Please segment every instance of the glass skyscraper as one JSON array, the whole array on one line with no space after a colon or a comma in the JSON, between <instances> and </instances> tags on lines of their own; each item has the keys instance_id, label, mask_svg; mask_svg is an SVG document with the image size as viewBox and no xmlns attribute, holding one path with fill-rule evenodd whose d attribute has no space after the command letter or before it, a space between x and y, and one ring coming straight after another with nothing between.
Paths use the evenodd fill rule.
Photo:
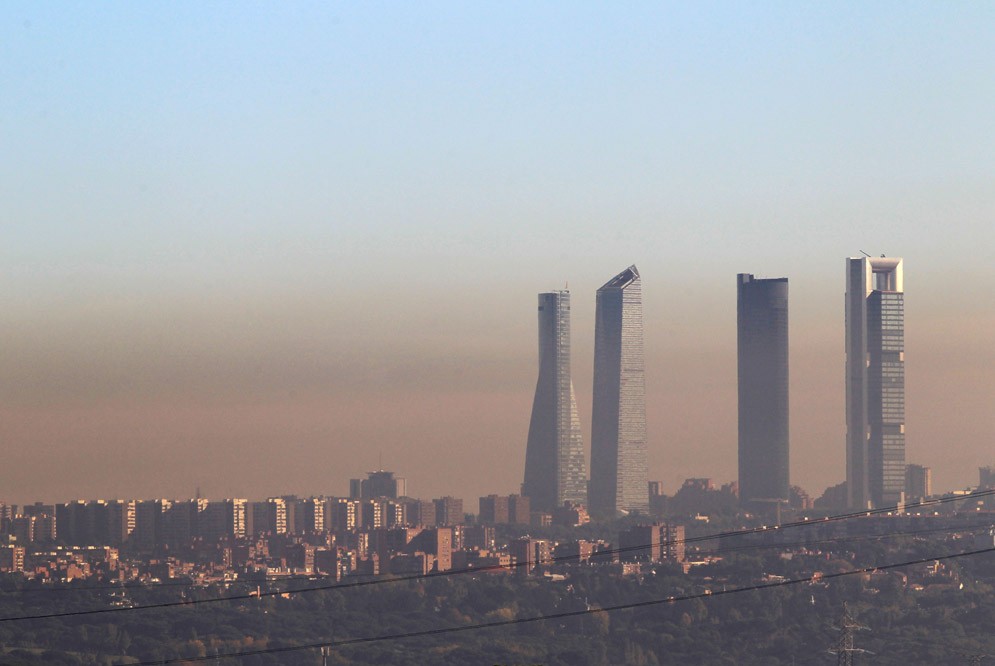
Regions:
<instances>
[{"instance_id":1,"label":"glass skyscraper","mask_svg":"<svg viewBox=\"0 0 995 666\"><path fill-rule=\"evenodd\" d=\"M648 513L647 457L645 405L643 322L640 275L635 266L631 266L610 280L597 291L592 427L591 478L589 489L591 514L605 518L632 512Z\"/></svg>"},{"instance_id":2,"label":"glass skyscraper","mask_svg":"<svg viewBox=\"0 0 995 666\"><path fill-rule=\"evenodd\" d=\"M788 278L757 279L751 274L738 274L737 280L738 435L739 488L741 501L746 505L757 500L787 500L789 489L789 394L788 321Z\"/></svg>"},{"instance_id":3,"label":"glass skyscraper","mask_svg":"<svg viewBox=\"0 0 995 666\"><path fill-rule=\"evenodd\" d=\"M538 294L539 350L539 374L536 386L528 437L523 492L529 499L533 510L548 512L567 501L586 505L587 489L583 441L571 377L570 332L570 294L566 290Z\"/></svg>"},{"instance_id":4,"label":"glass skyscraper","mask_svg":"<svg viewBox=\"0 0 995 666\"><path fill-rule=\"evenodd\" d=\"M846 328L847 493L850 507L858 509L893 505L901 501L905 484L905 414L903 262L901 258L885 258L860 257L847 259Z\"/></svg>"}]
</instances>

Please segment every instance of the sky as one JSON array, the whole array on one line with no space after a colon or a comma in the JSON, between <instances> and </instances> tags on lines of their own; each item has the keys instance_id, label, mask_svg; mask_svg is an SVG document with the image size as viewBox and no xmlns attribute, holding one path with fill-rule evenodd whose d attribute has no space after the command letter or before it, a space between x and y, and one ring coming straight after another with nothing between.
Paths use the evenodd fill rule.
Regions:
<instances>
[{"instance_id":1,"label":"sky","mask_svg":"<svg viewBox=\"0 0 995 666\"><path fill-rule=\"evenodd\" d=\"M736 478L735 274L790 279L791 479L815 496L844 478L843 259L865 252L905 257L908 461L932 466L937 491L976 485L979 465L994 464L995 181L995 4L978 2L412 3L14 3L0 10L0 501L173 497L347 494L349 479L382 466L406 478L412 496L462 496L471 510L480 494L517 492L521 483L536 364L536 293L569 286L573 299L573 372L581 418L589 442L595 289L632 263L643 275L650 475L672 494L687 477Z\"/></svg>"}]
</instances>

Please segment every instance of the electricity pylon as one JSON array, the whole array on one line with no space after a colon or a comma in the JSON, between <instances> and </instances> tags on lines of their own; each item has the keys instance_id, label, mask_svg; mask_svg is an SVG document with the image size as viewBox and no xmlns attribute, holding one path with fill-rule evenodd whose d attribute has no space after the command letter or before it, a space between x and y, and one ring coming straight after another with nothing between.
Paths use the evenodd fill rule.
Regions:
<instances>
[{"instance_id":1,"label":"electricity pylon","mask_svg":"<svg viewBox=\"0 0 995 666\"><path fill-rule=\"evenodd\" d=\"M855 647L854 642L854 635L856 630L866 630L867 628L859 625L851 615L844 601L842 618L838 629L840 634L835 647L829 650L830 653L837 655L837 666L853 666L854 662L854 655L857 653L868 653L868 651Z\"/></svg>"}]
</instances>

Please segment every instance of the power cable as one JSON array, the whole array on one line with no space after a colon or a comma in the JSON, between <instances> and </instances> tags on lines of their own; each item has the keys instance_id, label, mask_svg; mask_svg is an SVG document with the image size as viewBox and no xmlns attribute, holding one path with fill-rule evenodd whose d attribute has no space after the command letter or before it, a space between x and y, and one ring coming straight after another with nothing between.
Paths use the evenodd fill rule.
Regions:
<instances>
[{"instance_id":1,"label":"power cable","mask_svg":"<svg viewBox=\"0 0 995 666\"><path fill-rule=\"evenodd\" d=\"M894 531L878 534L787 542L769 542L739 546L724 547L695 551L694 554L707 556L715 554L754 550L803 547L825 544L838 544L894 538L922 536L928 534L960 532L973 533L987 529L995 529L995 522L986 522L971 525L942 527L918 530ZM231 581L216 581L211 583L175 582L120 584L85 586L24 588L6 592L25 594L29 593L86 592L117 591L126 592L130 590L151 591L172 587L205 589L212 586L251 585L252 581L235 580ZM414 579L437 578L437 573L398 578L384 578L371 581L361 581L363 585L401 582ZM291 594L319 588L298 588L278 591L274 594ZM288 582L312 580L306 576L282 579L276 582ZM576 555L553 557L553 563L577 558ZM479 568L454 570L454 573L475 573L485 569ZM598 555L609 555L631 549L627 548L602 552ZM335 584L334 589L350 587L353 583ZM642 550L649 549L653 545L641 545L630 548ZM660 543L667 546L683 543L679 540ZM495 565L503 568L511 565Z\"/></svg>"},{"instance_id":2,"label":"power cable","mask_svg":"<svg viewBox=\"0 0 995 666\"><path fill-rule=\"evenodd\" d=\"M773 542L725 547L695 551L695 554L704 556L752 550L761 550L815 546L825 544L839 544L896 538L921 536L929 534L958 532L975 533L982 530L995 528L995 523L986 522L972 525L889 532L882 534L863 535L791 542ZM251 581L218 581L210 584L183 582L146 584L146 583L46 588L27 588L10 591L15 593L96 592L104 591L125 592L132 590L149 591L175 587L205 589L212 586L250 585ZM438 577L438 573L400 578L384 578L371 581L362 581L363 585L401 582L405 580ZM277 591L273 594L290 594L309 591L316 588L298 588ZM481 572L481 568L453 570L456 573ZM305 577L280 580L287 583L296 580L311 580ZM334 585L334 589L346 588L352 583ZM577 556L563 556L553 561L567 560ZM638 546L639 549L650 549L652 545ZM671 545L682 542L673 540L665 545ZM226 601L235 597L225 597ZM609 554L616 551L603 551ZM251 595L254 599L259 595ZM184 605L192 603L188 600Z\"/></svg>"},{"instance_id":3,"label":"power cable","mask_svg":"<svg viewBox=\"0 0 995 666\"><path fill-rule=\"evenodd\" d=\"M776 542L723 547L707 550L694 551L698 555L706 555L752 550L763 550L777 548L790 548L812 546L826 544L837 544L924 535L929 534L958 532L975 533L982 530L995 529L995 523L986 522L982 524L953 527L946 527L917 530L887 532L882 534L866 535L788 542Z\"/></svg>"},{"instance_id":4,"label":"power cable","mask_svg":"<svg viewBox=\"0 0 995 666\"><path fill-rule=\"evenodd\" d=\"M254 599L309 592L346 589L430 578L437 578L472 573L483 573L514 569L528 565L528 561L508 564L500 564L389 578L382 578L293 589L275 590L213 598L163 602L138 606L119 606L107 608L0 618L0 623L125 612ZM819 525L886 513L892 513L901 509L932 506L952 501L961 501L995 494L995 488L966 495L940 498L902 507L898 505L829 516L814 520L805 519L771 527L763 526L669 541L660 543L659 547L699 542ZM598 559L612 557L625 552L642 551L656 546L642 544L592 553ZM568 555L550 559L550 564L580 559L580 555Z\"/></svg>"},{"instance_id":5,"label":"power cable","mask_svg":"<svg viewBox=\"0 0 995 666\"><path fill-rule=\"evenodd\" d=\"M995 552L995 547L931 557L890 564L868 566L837 573L821 574L775 582L673 597L658 599L573 611L460 626L340 640L294 646L267 648L203 657L190 657L141 662L133 666L163 666L176 663L201 662L219 658L225 659L267 654L274 654L325 648L333 649L356 645L448 634L581 616L596 613L604 613L699 599L707 599L747 592L834 579L860 574L896 569L939 561L961 558Z\"/></svg>"}]
</instances>

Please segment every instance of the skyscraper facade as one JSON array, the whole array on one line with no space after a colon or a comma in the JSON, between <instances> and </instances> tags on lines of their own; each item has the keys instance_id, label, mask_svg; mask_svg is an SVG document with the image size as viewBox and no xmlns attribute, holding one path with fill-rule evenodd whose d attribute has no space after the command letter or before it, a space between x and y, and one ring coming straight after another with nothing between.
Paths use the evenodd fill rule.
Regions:
<instances>
[{"instance_id":1,"label":"skyscraper facade","mask_svg":"<svg viewBox=\"0 0 995 666\"><path fill-rule=\"evenodd\" d=\"M905 415L903 263L901 258L885 258L860 257L847 259L846 328L847 493L849 506L859 509L892 505L901 501L905 485Z\"/></svg>"},{"instance_id":2,"label":"skyscraper facade","mask_svg":"<svg viewBox=\"0 0 995 666\"><path fill-rule=\"evenodd\" d=\"M648 512L647 451L646 439L643 324L640 275L635 266L631 266L610 280L597 291L592 427L591 480L589 488L591 514L601 517L612 517L621 513Z\"/></svg>"},{"instance_id":3,"label":"skyscraper facade","mask_svg":"<svg viewBox=\"0 0 995 666\"><path fill-rule=\"evenodd\" d=\"M789 425L788 298L788 278L757 279L751 274L738 274L737 279L738 422L739 497L745 506L758 500L789 499Z\"/></svg>"},{"instance_id":4,"label":"skyscraper facade","mask_svg":"<svg viewBox=\"0 0 995 666\"><path fill-rule=\"evenodd\" d=\"M549 512L566 501L587 504L586 470L581 429L571 377L570 334L570 294L566 290L539 294L538 301L539 345L539 369L528 436L523 491L529 499L532 510Z\"/></svg>"}]
</instances>

